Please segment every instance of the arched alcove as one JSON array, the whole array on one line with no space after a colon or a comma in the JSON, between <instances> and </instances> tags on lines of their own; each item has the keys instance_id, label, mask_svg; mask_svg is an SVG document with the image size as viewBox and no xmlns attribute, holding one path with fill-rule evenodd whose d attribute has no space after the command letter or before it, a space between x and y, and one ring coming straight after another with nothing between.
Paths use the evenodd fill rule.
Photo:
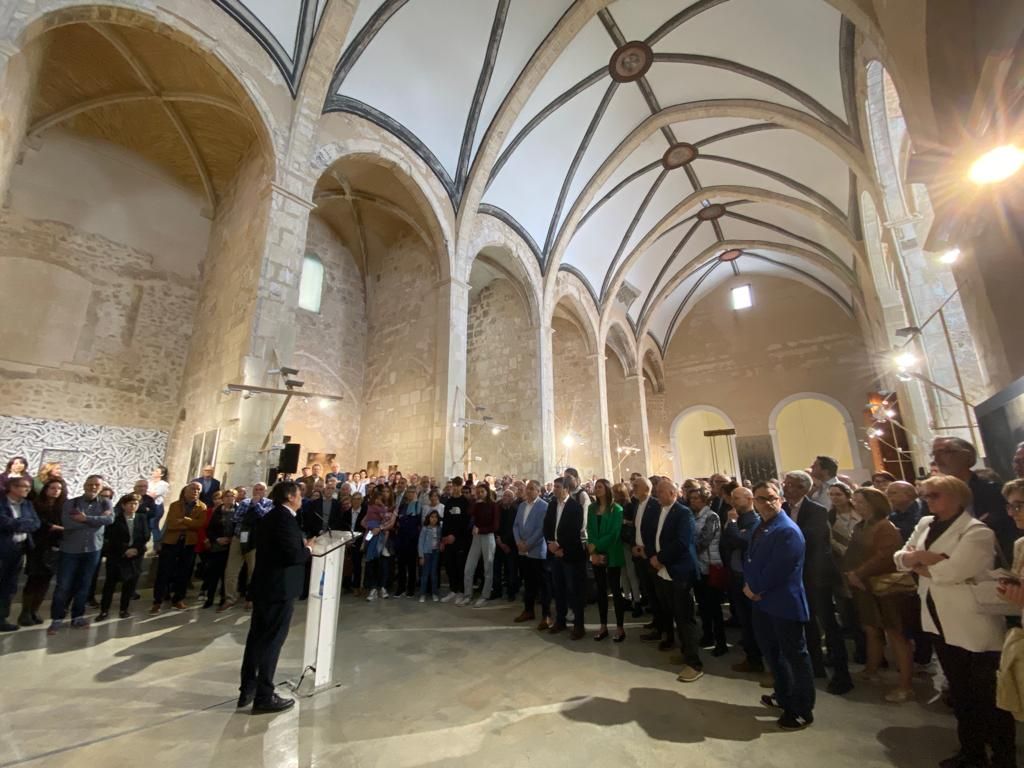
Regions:
<instances>
[{"instance_id":1,"label":"arched alcove","mask_svg":"<svg viewBox=\"0 0 1024 768\"><path fill-rule=\"evenodd\" d=\"M237 416L237 401L223 401L220 389L241 374L250 339L235 329L251 327L255 302L234 299L257 294L270 204L269 188L276 162L264 113L237 76L213 53L187 34L135 9L82 6L38 17L22 35L20 51L6 64L6 82L20 72L22 86L4 95L6 123L0 133L0 156L22 158L8 176L7 205L0 213L1 259L16 258L44 281L60 280L61 269L71 269L88 283L75 299L83 311L72 345L51 365L39 365L10 347L4 356L17 372L0 363L0 395L8 414L97 426L144 428L163 442L173 430L167 461L176 477L185 474L192 436L221 428ZM42 312L65 312L59 292L42 291L32 296Z\"/></svg>"},{"instance_id":2,"label":"arched alcove","mask_svg":"<svg viewBox=\"0 0 1024 768\"><path fill-rule=\"evenodd\" d=\"M294 359L308 390L343 395L343 401L331 403L298 400L288 407L283 431L301 445L300 456L332 453L343 466L361 466L369 462L419 468L431 467L435 421L438 332L445 321L439 317L436 284L448 268L440 228L418 186L393 163L369 153L338 156L321 176L314 189L315 210L310 216L305 249L324 265L324 291L319 313L297 309Z\"/></svg>"},{"instance_id":3,"label":"arched alcove","mask_svg":"<svg viewBox=\"0 0 1024 768\"><path fill-rule=\"evenodd\" d=\"M466 425L462 466L466 472L502 474L513 473L520 477L538 477L541 471L541 431L540 382L537 323L529 280L515 256L504 248L486 247L476 257L471 267L468 317L466 398L465 411L467 418L488 423Z\"/></svg>"},{"instance_id":4,"label":"arched alcove","mask_svg":"<svg viewBox=\"0 0 1024 768\"><path fill-rule=\"evenodd\" d=\"M847 410L836 399L817 393L799 393L786 398L776 405L770 416L769 427L775 452L776 466L780 472L809 468L817 455L827 455L836 459L842 472L859 470L862 465L856 442L856 435L852 421Z\"/></svg>"},{"instance_id":5,"label":"arched alcove","mask_svg":"<svg viewBox=\"0 0 1024 768\"><path fill-rule=\"evenodd\" d=\"M678 480L689 478L707 478L715 472L738 477L739 463L734 436L705 436L706 432L734 429L734 423L724 411L709 405L695 405L681 412L673 421L670 431L674 471Z\"/></svg>"}]
</instances>

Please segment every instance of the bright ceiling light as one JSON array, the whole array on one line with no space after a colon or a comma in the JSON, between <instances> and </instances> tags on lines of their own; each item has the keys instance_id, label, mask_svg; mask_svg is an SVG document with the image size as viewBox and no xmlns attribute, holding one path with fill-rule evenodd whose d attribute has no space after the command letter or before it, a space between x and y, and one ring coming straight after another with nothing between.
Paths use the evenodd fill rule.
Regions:
<instances>
[{"instance_id":1,"label":"bright ceiling light","mask_svg":"<svg viewBox=\"0 0 1024 768\"><path fill-rule=\"evenodd\" d=\"M735 310L740 310L752 307L752 295L750 285L745 285L734 288L731 293L732 307Z\"/></svg>"},{"instance_id":2,"label":"bright ceiling light","mask_svg":"<svg viewBox=\"0 0 1024 768\"><path fill-rule=\"evenodd\" d=\"M499 427L492 427L491 430L491 434L496 436L496 435L500 434L501 430Z\"/></svg>"},{"instance_id":3,"label":"bright ceiling light","mask_svg":"<svg viewBox=\"0 0 1024 768\"><path fill-rule=\"evenodd\" d=\"M570 434L566 434L562 439L562 443L566 448L570 448L575 445L575 441L574 437Z\"/></svg>"},{"instance_id":4,"label":"bright ceiling light","mask_svg":"<svg viewBox=\"0 0 1024 768\"><path fill-rule=\"evenodd\" d=\"M894 361L897 367L902 370L908 369L914 366L917 361L916 356L910 352L902 352L904 353L899 353L894 357Z\"/></svg>"},{"instance_id":5,"label":"bright ceiling light","mask_svg":"<svg viewBox=\"0 0 1024 768\"><path fill-rule=\"evenodd\" d=\"M980 185L996 184L1005 180L1017 173L1024 165L1024 150L1012 144L1008 144L996 147L986 152L976 159L969 169L968 177L974 183Z\"/></svg>"},{"instance_id":6,"label":"bright ceiling light","mask_svg":"<svg viewBox=\"0 0 1024 768\"><path fill-rule=\"evenodd\" d=\"M955 247L946 251L939 257L939 261L944 264L953 264L958 260L961 254L960 249Z\"/></svg>"},{"instance_id":7,"label":"bright ceiling light","mask_svg":"<svg viewBox=\"0 0 1024 768\"><path fill-rule=\"evenodd\" d=\"M319 398L319 408L322 410L326 410L331 406L331 401L325 398Z\"/></svg>"}]
</instances>

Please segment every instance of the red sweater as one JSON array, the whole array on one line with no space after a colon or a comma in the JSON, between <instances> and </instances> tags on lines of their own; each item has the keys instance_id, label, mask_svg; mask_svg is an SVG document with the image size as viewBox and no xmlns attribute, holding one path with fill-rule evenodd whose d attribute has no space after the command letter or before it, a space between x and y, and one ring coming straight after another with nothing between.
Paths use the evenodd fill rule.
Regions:
<instances>
[{"instance_id":1,"label":"red sweater","mask_svg":"<svg viewBox=\"0 0 1024 768\"><path fill-rule=\"evenodd\" d=\"M478 534L492 534L498 531L500 524L500 511L496 503L491 501L478 501L473 503L469 513L473 524L478 530Z\"/></svg>"}]
</instances>

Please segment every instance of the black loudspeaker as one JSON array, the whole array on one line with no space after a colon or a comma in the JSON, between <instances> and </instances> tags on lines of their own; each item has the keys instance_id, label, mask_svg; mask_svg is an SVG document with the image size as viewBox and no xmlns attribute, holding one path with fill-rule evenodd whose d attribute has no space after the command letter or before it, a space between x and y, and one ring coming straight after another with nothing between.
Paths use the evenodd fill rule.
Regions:
<instances>
[{"instance_id":1,"label":"black loudspeaker","mask_svg":"<svg viewBox=\"0 0 1024 768\"><path fill-rule=\"evenodd\" d=\"M300 444L296 443L288 443L280 452L277 467L279 473L293 474L298 471L298 467L300 448Z\"/></svg>"}]
</instances>

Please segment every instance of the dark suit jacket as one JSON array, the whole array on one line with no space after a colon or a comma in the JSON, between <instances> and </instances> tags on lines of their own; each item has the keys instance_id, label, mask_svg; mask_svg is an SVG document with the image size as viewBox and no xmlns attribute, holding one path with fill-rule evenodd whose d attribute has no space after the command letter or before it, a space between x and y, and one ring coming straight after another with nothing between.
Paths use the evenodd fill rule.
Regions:
<instances>
[{"instance_id":1,"label":"dark suit jacket","mask_svg":"<svg viewBox=\"0 0 1024 768\"><path fill-rule=\"evenodd\" d=\"M1002 557L1001 567L1009 568L1013 561L1014 544L1020 533L1014 521L1007 511L1006 503L1001 492L1001 484L986 480L973 473L968 484L973 496L972 508L973 515L991 528L995 534Z\"/></svg>"},{"instance_id":2,"label":"dark suit jacket","mask_svg":"<svg viewBox=\"0 0 1024 768\"><path fill-rule=\"evenodd\" d=\"M306 547L298 520L286 506L275 506L260 522L255 531L257 553L255 570L249 592L253 601L274 602L293 600L301 595L305 576L305 565L312 556Z\"/></svg>"},{"instance_id":3,"label":"dark suit jacket","mask_svg":"<svg viewBox=\"0 0 1024 768\"><path fill-rule=\"evenodd\" d=\"M116 514L113 523L106 529L104 541L103 552L109 561L120 561L122 579L137 578L140 574L146 546L151 534L148 516L140 508L135 514L133 523L134 535L134 541L130 541L128 525L125 517L120 513ZM139 552L134 558L124 559L124 554L130 547L135 549Z\"/></svg>"},{"instance_id":4,"label":"dark suit jacket","mask_svg":"<svg viewBox=\"0 0 1024 768\"><path fill-rule=\"evenodd\" d=\"M899 531L904 542L908 540L911 534L922 516L922 501L916 498L905 511L899 512L894 510L890 515L889 519L896 527Z\"/></svg>"},{"instance_id":5,"label":"dark suit jacket","mask_svg":"<svg viewBox=\"0 0 1024 768\"><path fill-rule=\"evenodd\" d=\"M649 560L656 552L656 540L657 527L660 515L660 505L652 496L648 496L640 526L640 531L645 551L645 558Z\"/></svg>"},{"instance_id":6,"label":"dark suit jacket","mask_svg":"<svg viewBox=\"0 0 1024 768\"><path fill-rule=\"evenodd\" d=\"M666 568L673 582L693 584L699 573L695 544L695 531L694 516L691 509L676 501L669 509L664 522L660 539L654 542L658 548L655 553L658 559ZM657 531L657 523L661 512L660 505L655 507L655 539Z\"/></svg>"},{"instance_id":7,"label":"dark suit jacket","mask_svg":"<svg viewBox=\"0 0 1024 768\"><path fill-rule=\"evenodd\" d=\"M340 501L336 498L331 501L327 518L323 519L323 499L311 499L303 502L299 515L300 525L307 538L314 537L328 530L350 530L343 526Z\"/></svg>"},{"instance_id":8,"label":"dark suit jacket","mask_svg":"<svg viewBox=\"0 0 1024 768\"><path fill-rule=\"evenodd\" d=\"M799 528L786 514L780 513L770 521L761 520L754 529L744 563L744 576L750 590L762 598L754 603L755 610L760 610L770 615L792 621L805 622L809 620L809 610L804 583L805 542ZM807 503L806 499L800 510L799 518L803 519ZM821 506L814 504L821 510L822 516L826 514Z\"/></svg>"},{"instance_id":9,"label":"dark suit jacket","mask_svg":"<svg viewBox=\"0 0 1024 768\"><path fill-rule=\"evenodd\" d=\"M739 513L735 522L728 522L722 532L720 543L720 554L723 561L733 570L733 553L739 553L738 565L742 568L743 559L749 545L750 533L760 520L757 512L752 510Z\"/></svg>"},{"instance_id":10,"label":"dark suit jacket","mask_svg":"<svg viewBox=\"0 0 1024 768\"><path fill-rule=\"evenodd\" d=\"M544 537L546 541L557 541L564 551L563 562L568 563L586 563L587 551L581 539L581 533L584 523L584 513L580 504L575 499L568 497L565 503L561 518L558 522L557 531L555 526L557 515L558 502L554 499L548 506L544 521Z\"/></svg>"},{"instance_id":11,"label":"dark suit jacket","mask_svg":"<svg viewBox=\"0 0 1024 768\"><path fill-rule=\"evenodd\" d=\"M804 582L808 590L821 590L830 589L839 580L839 573L832 554L831 541L831 530L828 520L828 512L824 507L805 496L800 505L796 523L804 537L806 549L803 567ZM785 503L783 508L789 515L789 504Z\"/></svg>"},{"instance_id":12,"label":"dark suit jacket","mask_svg":"<svg viewBox=\"0 0 1024 768\"><path fill-rule=\"evenodd\" d=\"M213 506L212 499L215 492L221 489L220 481L216 477L211 478L199 477L192 480L191 482L200 484L202 488L200 495L200 500L209 508Z\"/></svg>"}]
</instances>

